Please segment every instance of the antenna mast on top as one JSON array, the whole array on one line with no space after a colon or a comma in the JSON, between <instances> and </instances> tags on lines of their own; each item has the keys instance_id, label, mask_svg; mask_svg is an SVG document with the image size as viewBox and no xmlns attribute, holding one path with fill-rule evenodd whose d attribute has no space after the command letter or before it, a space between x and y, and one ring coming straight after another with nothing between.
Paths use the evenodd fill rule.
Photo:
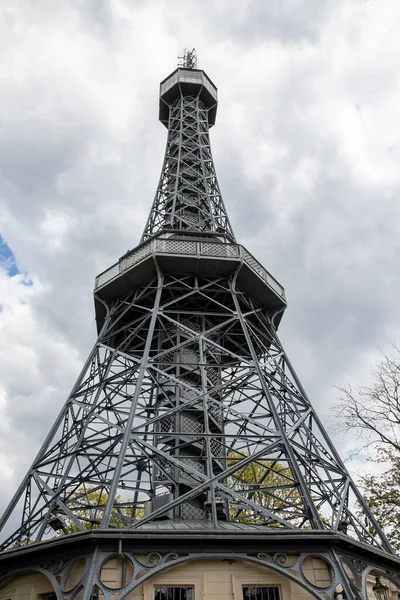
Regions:
<instances>
[{"instance_id":1,"label":"antenna mast on top","mask_svg":"<svg viewBox=\"0 0 400 600\"><path fill-rule=\"evenodd\" d=\"M177 58L179 59L178 66L183 68L190 69L196 69L197 67L197 56L195 48L191 50L185 48L183 52L183 56Z\"/></svg>"}]
</instances>

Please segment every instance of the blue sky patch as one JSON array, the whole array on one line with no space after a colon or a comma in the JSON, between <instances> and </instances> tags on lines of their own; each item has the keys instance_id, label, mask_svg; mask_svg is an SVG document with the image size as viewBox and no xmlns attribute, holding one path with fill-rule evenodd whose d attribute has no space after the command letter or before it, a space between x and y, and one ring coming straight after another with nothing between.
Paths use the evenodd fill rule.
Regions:
<instances>
[{"instance_id":1,"label":"blue sky patch","mask_svg":"<svg viewBox=\"0 0 400 600\"><path fill-rule=\"evenodd\" d=\"M0 236L0 264L6 271L10 277L14 276L20 272L17 266L14 254L13 253L1 235Z\"/></svg>"},{"instance_id":2,"label":"blue sky patch","mask_svg":"<svg viewBox=\"0 0 400 600\"><path fill-rule=\"evenodd\" d=\"M0 236L0 267L4 269L7 273L10 278L16 275L21 273L17 265L16 261L15 256L10 248L1 235ZM32 285L32 282L29 278L25 272L24 275L24 279L20 280L22 284L28 286Z\"/></svg>"}]
</instances>

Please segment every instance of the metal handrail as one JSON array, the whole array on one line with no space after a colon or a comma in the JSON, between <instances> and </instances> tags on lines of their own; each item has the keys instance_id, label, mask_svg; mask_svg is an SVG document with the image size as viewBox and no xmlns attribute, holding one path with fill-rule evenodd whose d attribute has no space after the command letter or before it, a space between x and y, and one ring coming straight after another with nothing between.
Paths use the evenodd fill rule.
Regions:
<instances>
[{"instance_id":1,"label":"metal handrail","mask_svg":"<svg viewBox=\"0 0 400 600\"><path fill-rule=\"evenodd\" d=\"M241 245L237 244L207 241L196 241L189 238L185 240L162 237L158 237L151 240L125 255L116 263L96 277L95 284L95 290L142 261L153 253L160 254L179 254L203 257L226 259L236 258L241 259L266 283L285 301L285 294L284 289L274 277Z\"/></svg>"}]
</instances>

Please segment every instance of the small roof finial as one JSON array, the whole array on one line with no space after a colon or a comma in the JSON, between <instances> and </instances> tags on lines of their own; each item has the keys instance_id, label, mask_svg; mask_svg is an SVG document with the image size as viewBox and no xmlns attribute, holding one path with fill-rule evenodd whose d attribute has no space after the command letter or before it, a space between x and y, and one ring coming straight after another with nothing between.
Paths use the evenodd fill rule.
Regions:
<instances>
[{"instance_id":1,"label":"small roof finial","mask_svg":"<svg viewBox=\"0 0 400 600\"><path fill-rule=\"evenodd\" d=\"M191 50L185 48L183 52L183 56L177 58L179 59L178 66L183 68L190 69L196 69L197 67L197 56L195 48Z\"/></svg>"}]
</instances>

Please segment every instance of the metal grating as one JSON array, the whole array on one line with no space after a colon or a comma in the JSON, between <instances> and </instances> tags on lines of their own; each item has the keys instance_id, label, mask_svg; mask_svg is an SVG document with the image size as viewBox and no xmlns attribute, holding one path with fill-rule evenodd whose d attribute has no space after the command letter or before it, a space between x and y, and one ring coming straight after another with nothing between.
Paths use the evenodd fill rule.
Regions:
<instances>
[{"instance_id":1,"label":"metal grating","mask_svg":"<svg viewBox=\"0 0 400 600\"><path fill-rule=\"evenodd\" d=\"M246 249L242 247L243 256L247 264L271 287L284 299L284 289L277 281Z\"/></svg>"},{"instance_id":2,"label":"metal grating","mask_svg":"<svg viewBox=\"0 0 400 600\"><path fill-rule=\"evenodd\" d=\"M181 459L181 463L190 468L200 473L204 473L205 471L204 465L198 460L190 459L185 458L187 459ZM190 472L185 469L181 469L181 473L183 477L196 480L197 480L194 473L193 476Z\"/></svg>"},{"instance_id":3,"label":"metal grating","mask_svg":"<svg viewBox=\"0 0 400 600\"><path fill-rule=\"evenodd\" d=\"M205 511L200 508L195 506L188 503L184 503L186 504L182 504L181 513L182 519L191 519L195 520L200 519L204 519L205 517Z\"/></svg>"},{"instance_id":4,"label":"metal grating","mask_svg":"<svg viewBox=\"0 0 400 600\"><path fill-rule=\"evenodd\" d=\"M168 459L163 457L158 459L159 466L163 468L162 469L158 469L156 473L156 478L160 481L168 479L168 477L172 475L174 470L174 469L173 465L167 460Z\"/></svg>"},{"instance_id":5,"label":"metal grating","mask_svg":"<svg viewBox=\"0 0 400 600\"><path fill-rule=\"evenodd\" d=\"M129 254L125 257L120 260L120 271L122 272L128 269L150 255L152 251L152 247L151 243L147 243L137 250Z\"/></svg>"},{"instance_id":6,"label":"metal grating","mask_svg":"<svg viewBox=\"0 0 400 600\"><path fill-rule=\"evenodd\" d=\"M228 257L227 244L218 243L202 242L200 250L201 255L205 256L216 257Z\"/></svg>"},{"instance_id":7,"label":"metal grating","mask_svg":"<svg viewBox=\"0 0 400 600\"><path fill-rule=\"evenodd\" d=\"M208 411L218 424L222 425L223 419L223 411L222 406L221 406L214 402L211 402L208 407Z\"/></svg>"},{"instance_id":8,"label":"metal grating","mask_svg":"<svg viewBox=\"0 0 400 600\"><path fill-rule=\"evenodd\" d=\"M218 458L219 457L223 456L224 452L224 449L220 442L214 439L211 439L210 446L211 446L211 450L214 456Z\"/></svg>"},{"instance_id":9,"label":"metal grating","mask_svg":"<svg viewBox=\"0 0 400 600\"><path fill-rule=\"evenodd\" d=\"M171 416L170 416L162 418L159 422L159 429L160 433L168 433L172 431L173 429L173 420Z\"/></svg>"},{"instance_id":10,"label":"metal grating","mask_svg":"<svg viewBox=\"0 0 400 600\"><path fill-rule=\"evenodd\" d=\"M190 418L182 415L181 420L181 431L184 433L201 433L203 429L201 423Z\"/></svg>"},{"instance_id":11,"label":"metal grating","mask_svg":"<svg viewBox=\"0 0 400 600\"><path fill-rule=\"evenodd\" d=\"M98 276L96 279L96 284L95 286L96 288L100 287L115 277L115 276L119 275L120 271L119 263L117 263Z\"/></svg>"},{"instance_id":12,"label":"metal grating","mask_svg":"<svg viewBox=\"0 0 400 600\"><path fill-rule=\"evenodd\" d=\"M179 362L180 362L185 365L193 365L195 366L199 364L199 358L196 352L195 352L191 350L186 349L179 351L178 356L179 354Z\"/></svg>"},{"instance_id":13,"label":"metal grating","mask_svg":"<svg viewBox=\"0 0 400 600\"><path fill-rule=\"evenodd\" d=\"M186 254L196 254L196 248L197 244L193 241L173 240L166 240L165 252L169 253Z\"/></svg>"}]
</instances>

